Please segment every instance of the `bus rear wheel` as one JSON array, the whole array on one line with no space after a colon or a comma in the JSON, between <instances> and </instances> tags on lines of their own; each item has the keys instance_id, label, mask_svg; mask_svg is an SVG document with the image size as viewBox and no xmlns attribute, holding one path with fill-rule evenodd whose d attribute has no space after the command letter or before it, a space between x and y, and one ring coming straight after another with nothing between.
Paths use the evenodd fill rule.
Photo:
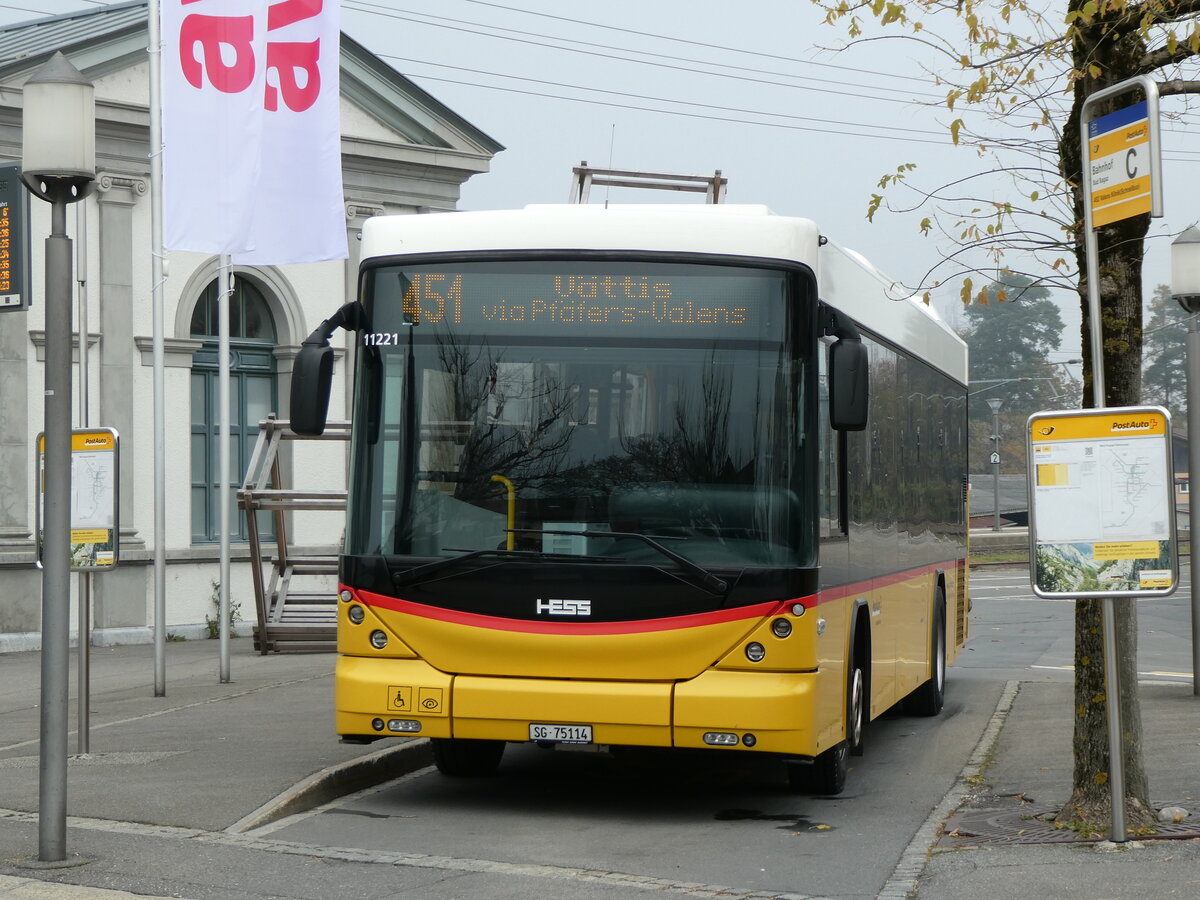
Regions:
<instances>
[{"instance_id":1,"label":"bus rear wheel","mask_svg":"<svg viewBox=\"0 0 1200 900\"><path fill-rule=\"evenodd\" d=\"M483 777L493 775L498 769L505 747L505 742L492 740L453 739L431 738L432 752L435 765L441 774L453 777Z\"/></svg>"},{"instance_id":2,"label":"bus rear wheel","mask_svg":"<svg viewBox=\"0 0 1200 900\"><path fill-rule=\"evenodd\" d=\"M902 701L904 712L912 716L930 717L938 715L943 708L945 695L946 661L946 618L944 594L939 587L935 602L931 639L932 655L931 659L930 678Z\"/></svg>"}]
</instances>

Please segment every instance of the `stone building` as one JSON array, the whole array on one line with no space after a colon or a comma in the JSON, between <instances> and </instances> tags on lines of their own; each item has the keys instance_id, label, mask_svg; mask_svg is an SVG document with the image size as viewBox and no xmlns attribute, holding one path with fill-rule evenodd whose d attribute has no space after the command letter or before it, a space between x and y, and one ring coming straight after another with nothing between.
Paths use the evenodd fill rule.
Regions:
<instances>
[{"instance_id":1,"label":"stone building","mask_svg":"<svg viewBox=\"0 0 1200 900\"><path fill-rule=\"evenodd\" d=\"M21 162L22 83L58 49L96 86L97 183L92 196L68 209L69 230L77 250L76 289L89 311L86 344L76 332L76 423L83 422L77 369L87 346L87 425L113 427L119 435L120 563L115 569L91 577L93 643L151 641L153 620L154 452L152 343L148 16L145 0L17 23L0 29L0 164ZM413 214L455 210L463 182L486 171L501 146L344 34L340 46L342 162L350 260L299 265L234 268L235 291L231 307L234 479L239 481L263 416L287 408L289 371L299 345L312 328L355 293L357 233L364 218L376 214ZM166 626L172 634L191 638L204 633L218 571L216 415L216 256L171 252L165 262L164 304L166 420ZM50 205L32 197L28 230L32 309L0 314L0 651L33 648L39 645L41 576L35 565L35 443L43 423L43 246L50 229ZM344 445L299 448L289 461L285 481L331 490L344 489ZM231 600L250 619L253 602L243 518L235 507ZM332 551L340 535L341 522L297 513L294 541ZM346 416L346 367L339 362L330 419Z\"/></svg>"}]
</instances>

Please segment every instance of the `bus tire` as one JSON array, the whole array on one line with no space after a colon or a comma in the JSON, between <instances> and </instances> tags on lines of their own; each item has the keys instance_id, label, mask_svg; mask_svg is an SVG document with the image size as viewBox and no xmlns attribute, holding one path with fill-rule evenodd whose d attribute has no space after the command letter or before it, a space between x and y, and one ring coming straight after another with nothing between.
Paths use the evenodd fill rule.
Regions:
<instances>
[{"instance_id":1,"label":"bus tire","mask_svg":"<svg viewBox=\"0 0 1200 900\"><path fill-rule=\"evenodd\" d=\"M853 751L861 756L865 729L865 678L863 670L856 657L852 655L847 678L847 705L846 738L818 755L811 764L789 763L787 768L790 786L798 792L828 796L840 794L844 789L849 767L849 757Z\"/></svg>"},{"instance_id":2,"label":"bus tire","mask_svg":"<svg viewBox=\"0 0 1200 900\"><path fill-rule=\"evenodd\" d=\"M453 777L486 777L496 773L505 749L505 741L485 740L430 738L434 762L441 774Z\"/></svg>"},{"instance_id":3,"label":"bus tire","mask_svg":"<svg viewBox=\"0 0 1200 900\"><path fill-rule=\"evenodd\" d=\"M930 678L903 700L903 710L910 715L924 717L932 717L938 715L944 706L946 669L946 622L945 601L943 589L939 587L935 599L931 641L932 652Z\"/></svg>"}]
</instances>

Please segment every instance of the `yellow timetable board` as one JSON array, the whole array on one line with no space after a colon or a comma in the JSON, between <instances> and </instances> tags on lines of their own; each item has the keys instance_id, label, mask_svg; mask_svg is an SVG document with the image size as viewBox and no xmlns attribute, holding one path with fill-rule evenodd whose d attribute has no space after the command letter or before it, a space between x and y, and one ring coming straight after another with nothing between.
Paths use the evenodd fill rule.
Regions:
<instances>
[{"instance_id":1,"label":"yellow timetable board","mask_svg":"<svg viewBox=\"0 0 1200 900\"><path fill-rule=\"evenodd\" d=\"M119 437L112 428L86 428L74 430L71 435L70 557L72 570L109 571L117 564L119 555ZM38 553L40 566L43 541L42 510L45 489L44 474L45 434L39 434L37 441L38 502L37 509Z\"/></svg>"},{"instance_id":2,"label":"yellow timetable board","mask_svg":"<svg viewBox=\"0 0 1200 900\"><path fill-rule=\"evenodd\" d=\"M1169 412L1157 407L1128 407L1111 409L1038 412L1028 420L1028 444L1030 503L1031 581L1038 596L1156 596L1171 593L1178 582Z\"/></svg>"}]
</instances>

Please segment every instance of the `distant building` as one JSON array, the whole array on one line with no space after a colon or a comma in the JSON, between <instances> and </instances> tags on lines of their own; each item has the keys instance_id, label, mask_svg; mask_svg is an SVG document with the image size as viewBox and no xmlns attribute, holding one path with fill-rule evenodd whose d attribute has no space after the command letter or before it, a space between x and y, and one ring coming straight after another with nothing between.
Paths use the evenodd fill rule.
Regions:
<instances>
[{"instance_id":1,"label":"distant building","mask_svg":"<svg viewBox=\"0 0 1200 900\"><path fill-rule=\"evenodd\" d=\"M1027 527L1029 520L1029 505L1028 480L1026 475L1000 474L999 479L999 495L1000 527L1015 526ZM975 529L994 528L996 506L995 501L996 484L992 473L970 475L970 528Z\"/></svg>"},{"instance_id":2,"label":"distant building","mask_svg":"<svg viewBox=\"0 0 1200 900\"><path fill-rule=\"evenodd\" d=\"M112 426L120 434L120 566L93 577L95 643L149 641L153 622L153 457L148 13L143 0L0 27L0 160L21 161L22 84L58 49L96 86L97 191L68 212L69 231L84 256L88 306L89 426ZM359 228L366 217L378 214L415 214L455 210L463 182L487 170L500 145L343 34L340 47L342 159L350 260L297 266L236 268L231 317L235 480L240 481L262 417L287 408L290 369L302 339L355 292ZM198 636L203 632L218 571L215 311L218 258L194 253L170 253L164 290L167 412L167 625L175 635ZM39 643L41 576L35 566L35 440L42 427L44 325L43 246L50 229L50 206L35 198L31 202L32 310L0 313L0 575L0 651L33 647ZM285 461L285 480L329 490L344 490L345 448L334 443ZM336 546L342 523L295 513L295 541L328 548ZM248 619L254 606L245 543L235 545L231 597ZM330 419L346 418L345 351L339 361ZM245 541L245 521L235 506L234 523Z\"/></svg>"}]
</instances>

